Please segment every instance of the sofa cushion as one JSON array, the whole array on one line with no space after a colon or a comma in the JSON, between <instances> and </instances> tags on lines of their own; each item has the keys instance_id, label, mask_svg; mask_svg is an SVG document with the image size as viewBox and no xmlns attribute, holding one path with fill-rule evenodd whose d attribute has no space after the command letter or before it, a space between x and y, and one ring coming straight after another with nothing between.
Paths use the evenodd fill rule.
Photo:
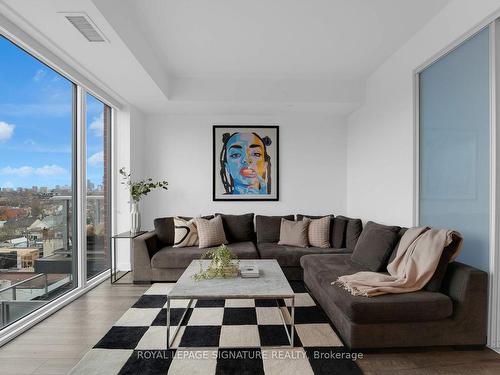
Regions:
<instances>
[{"instance_id":1,"label":"sofa cushion","mask_svg":"<svg viewBox=\"0 0 500 375\"><path fill-rule=\"evenodd\" d=\"M154 219L154 224L155 232L162 246L170 246L174 244L175 234L174 222L173 217L163 217ZM181 219L188 221L194 217L177 216ZM203 216L203 218L208 219L214 218L212 214L208 216Z\"/></svg>"},{"instance_id":2,"label":"sofa cushion","mask_svg":"<svg viewBox=\"0 0 500 375\"><path fill-rule=\"evenodd\" d=\"M460 238L455 235L452 235L452 241L449 245L444 248L436 270L431 278L424 288L425 290L433 292L437 292L441 290L441 287L446 274L449 263L456 251L461 242Z\"/></svg>"},{"instance_id":3,"label":"sofa cushion","mask_svg":"<svg viewBox=\"0 0 500 375\"><path fill-rule=\"evenodd\" d=\"M323 293L327 295L329 301L337 306L352 322L361 323L406 322L414 322L440 320L452 316L453 306L451 299L444 294L425 291L420 291L409 293L383 295L369 298L360 296L354 296L339 286L330 284L340 276L352 274L362 270L349 260L348 255L344 254L337 255L314 255L304 256L301 260L301 264L308 276L316 280Z\"/></svg>"},{"instance_id":4,"label":"sofa cushion","mask_svg":"<svg viewBox=\"0 0 500 375\"><path fill-rule=\"evenodd\" d=\"M187 247L180 248L166 247L154 254L151 260L151 266L154 268L187 268L191 262L191 261L200 259L200 257L208 251L215 249L215 247L211 248ZM226 246L236 255L238 259L258 259L259 257L254 243L250 242L241 242L239 243L230 244Z\"/></svg>"},{"instance_id":5,"label":"sofa cushion","mask_svg":"<svg viewBox=\"0 0 500 375\"><path fill-rule=\"evenodd\" d=\"M329 216L324 217L316 219L309 219L310 221L308 229L308 239L310 246L322 248L331 248L330 239L330 224L332 220Z\"/></svg>"},{"instance_id":6,"label":"sofa cushion","mask_svg":"<svg viewBox=\"0 0 500 375\"><path fill-rule=\"evenodd\" d=\"M241 242L250 241L255 241L254 221L254 214L252 213L245 214L239 215L231 215L216 213L216 216L221 216L223 224L226 237L229 243Z\"/></svg>"},{"instance_id":7,"label":"sofa cushion","mask_svg":"<svg viewBox=\"0 0 500 375\"><path fill-rule=\"evenodd\" d=\"M304 271L318 276L321 275L319 280L323 280L328 283L335 281L339 276L352 274L361 271L366 271L367 269L359 266L351 261L351 254L344 251L343 253L315 254L303 256L300 260L300 264Z\"/></svg>"},{"instance_id":8,"label":"sofa cushion","mask_svg":"<svg viewBox=\"0 0 500 375\"><path fill-rule=\"evenodd\" d=\"M398 239L398 233L401 227L393 226L388 226L375 223L370 221L366 225L361 234L352 255L353 262L366 267L370 270L376 272L384 270L387 264L387 262L395 246Z\"/></svg>"},{"instance_id":9,"label":"sofa cushion","mask_svg":"<svg viewBox=\"0 0 500 375\"><path fill-rule=\"evenodd\" d=\"M169 246L174 244L175 233L173 217L164 217L162 218L158 218L154 219L154 224L155 232L160 242L164 246Z\"/></svg>"},{"instance_id":10,"label":"sofa cushion","mask_svg":"<svg viewBox=\"0 0 500 375\"><path fill-rule=\"evenodd\" d=\"M278 216L268 216L256 215L256 227L257 243L276 243L279 241L280 235L281 219L294 220L294 215Z\"/></svg>"},{"instance_id":11,"label":"sofa cushion","mask_svg":"<svg viewBox=\"0 0 500 375\"><path fill-rule=\"evenodd\" d=\"M204 216L197 216L197 217L201 217L201 218L209 220L215 217L213 216L215 215L206 215ZM190 220L196 217L178 216L177 216L178 218L189 221Z\"/></svg>"},{"instance_id":12,"label":"sofa cushion","mask_svg":"<svg viewBox=\"0 0 500 375\"><path fill-rule=\"evenodd\" d=\"M209 220L201 218L195 218L195 221L198 232L199 248L205 248L215 246L219 246L223 244L227 244L228 242L225 235L224 228L222 222L222 218L219 216Z\"/></svg>"},{"instance_id":13,"label":"sofa cushion","mask_svg":"<svg viewBox=\"0 0 500 375\"><path fill-rule=\"evenodd\" d=\"M304 220L300 221L294 221L283 219L281 219L280 236L279 245L284 245L295 246L304 248L309 246L308 235L308 229L310 221L309 219Z\"/></svg>"},{"instance_id":14,"label":"sofa cushion","mask_svg":"<svg viewBox=\"0 0 500 375\"><path fill-rule=\"evenodd\" d=\"M392 262L395 258L400 241L402 237L407 230L408 228L403 227L399 230L396 243L388 261L388 264Z\"/></svg>"},{"instance_id":15,"label":"sofa cushion","mask_svg":"<svg viewBox=\"0 0 500 375\"><path fill-rule=\"evenodd\" d=\"M435 272L429 282L425 285L423 289L432 292L436 292L440 291L451 258L455 252L458 245L459 245L460 241L454 234L453 236L453 240L448 246L443 249L443 252ZM400 240L408 228L401 228L398 234L398 241L394 248L389 259L388 264L394 260L397 253L397 248Z\"/></svg>"},{"instance_id":16,"label":"sofa cushion","mask_svg":"<svg viewBox=\"0 0 500 375\"><path fill-rule=\"evenodd\" d=\"M353 250L362 231L363 227L361 219L356 219L343 216L338 216L334 218L334 234L332 246L335 247L345 247L349 249Z\"/></svg>"},{"instance_id":17,"label":"sofa cushion","mask_svg":"<svg viewBox=\"0 0 500 375\"><path fill-rule=\"evenodd\" d=\"M350 252L346 249L324 248L311 247L305 248L300 247L279 245L275 243L259 243L257 246L261 259L276 259L281 267L300 267L300 260L302 256L310 254L340 254Z\"/></svg>"},{"instance_id":18,"label":"sofa cushion","mask_svg":"<svg viewBox=\"0 0 500 375\"><path fill-rule=\"evenodd\" d=\"M426 291L418 291L409 293L393 294L388 294L370 298L361 296L354 296L338 285L332 285L323 281L321 285L337 307L339 307L350 320L356 323L408 322L434 321L447 318L453 313L453 305L451 299L447 296L441 293L430 292Z\"/></svg>"},{"instance_id":19,"label":"sofa cushion","mask_svg":"<svg viewBox=\"0 0 500 375\"><path fill-rule=\"evenodd\" d=\"M346 246L346 242L345 240L347 228L348 220L342 217L335 217L333 220L333 228L332 226L333 231L331 237L332 237L331 241L332 247L337 248L341 248Z\"/></svg>"},{"instance_id":20,"label":"sofa cushion","mask_svg":"<svg viewBox=\"0 0 500 375\"><path fill-rule=\"evenodd\" d=\"M329 227L329 246L325 246L328 247L332 247L341 248L342 244L340 242L339 246L333 246L334 225L334 215L317 216L298 214L296 215L297 221L300 221L304 219L302 218L308 218L314 220L322 219L323 218L328 217L330 218ZM318 247L322 247L313 245L310 241L310 245L313 246Z\"/></svg>"},{"instance_id":21,"label":"sofa cushion","mask_svg":"<svg viewBox=\"0 0 500 375\"><path fill-rule=\"evenodd\" d=\"M174 218L175 234L174 243L173 247L180 247L197 246L199 241L198 240L198 233L197 228L195 223L195 219L185 220L176 217Z\"/></svg>"}]
</instances>

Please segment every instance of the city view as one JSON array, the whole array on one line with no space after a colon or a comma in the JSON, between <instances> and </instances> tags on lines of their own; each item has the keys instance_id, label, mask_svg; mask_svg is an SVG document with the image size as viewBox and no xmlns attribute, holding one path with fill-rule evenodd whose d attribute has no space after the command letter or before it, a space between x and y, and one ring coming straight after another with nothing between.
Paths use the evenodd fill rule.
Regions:
<instances>
[{"instance_id":1,"label":"city view","mask_svg":"<svg viewBox=\"0 0 500 375\"><path fill-rule=\"evenodd\" d=\"M1 327L5 326L76 286L76 261L77 251L86 251L88 279L109 268L109 255L107 213L107 177L105 163L107 132L110 119L110 108L89 94L86 94L86 172L85 249L78 249L74 241L75 218L72 211L73 199L73 176L76 172L73 167L74 149L73 133L75 125L73 116L74 96L74 84L2 37L0 37L0 155L0 277Z\"/></svg>"}]
</instances>

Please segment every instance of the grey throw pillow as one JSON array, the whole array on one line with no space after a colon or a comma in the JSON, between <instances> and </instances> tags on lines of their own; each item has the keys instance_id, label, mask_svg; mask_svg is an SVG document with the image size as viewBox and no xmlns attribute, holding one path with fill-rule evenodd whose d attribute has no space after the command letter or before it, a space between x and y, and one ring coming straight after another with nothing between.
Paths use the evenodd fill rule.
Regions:
<instances>
[{"instance_id":1,"label":"grey throw pillow","mask_svg":"<svg viewBox=\"0 0 500 375\"><path fill-rule=\"evenodd\" d=\"M360 235L353 252L351 259L353 262L370 270L375 272L382 271L386 266L389 258L398 240L399 226L388 226L379 224L372 222L368 222Z\"/></svg>"},{"instance_id":2,"label":"grey throw pillow","mask_svg":"<svg viewBox=\"0 0 500 375\"><path fill-rule=\"evenodd\" d=\"M345 240L346 235L348 220L342 217L336 217L333 219L332 248L346 248L346 238Z\"/></svg>"},{"instance_id":3,"label":"grey throw pillow","mask_svg":"<svg viewBox=\"0 0 500 375\"><path fill-rule=\"evenodd\" d=\"M252 241L256 240L255 239L254 222L254 215L253 213L238 215L231 215L216 213L216 216L221 216L226 236L229 243Z\"/></svg>"},{"instance_id":4,"label":"grey throw pillow","mask_svg":"<svg viewBox=\"0 0 500 375\"><path fill-rule=\"evenodd\" d=\"M440 292L442 284L445 277L448 266L449 263L456 251L458 246L460 246L462 241L462 236L458 234L453 234L451 243L443 249L437 268L432 277L423 289L432 292Z\"/></svg>"},{"instance_id":5,"label":"grey throw pillow","mask_svg":"<svg viewBox=\"0 0 500 375\"><path fill-rule=\"evenodd\" d=\"M345 220L345 231L344 235L345 235L343 247L348 248L346 249L354 250L361 233L363 229L362 221L360 219L356 219L343 216L337 216L334 220Z\"/></svg>"},{"instance_id":6,"label":"grey throw pillow","mask_svg":"<svg viewBox=\"0 0 500 375\"><path fill-rule=\"evenodd\" d=\"M277 243L280 238L280 234L281 222L282 218L293 221L294 217L293 215L279 216L268 216L256 215L256 225L257 243Z\"/></svg>"},{"instance_id":7,"label":"grey throw pillow","mask_svg":"<svg viewBox=\"0 0 500 375\"><path fill-rule=\"evenodd\" d=\"M210 220L205 219L201 218L195 218L196 226L198 230L199 244L199 248L203 248L215 246L219 246L222 244L228 244L225 234L221 217L217 216Z\"/></svg>"},{"instance_id":8,"label":"grey throw pillow","mask_svg":"<svg viewBox=\"0 0 500 375\"><path fill-rule=\"evenodd\" d=\"M164 217L162 218L158 218L154 219L155 232L162 246L169 246L173 245L175 233L173 217Z\"/></svg>"},{"instance_id":9,"label":"grey throw pillow","mask_svg":"<svg viewBox=\"0 0 500 375\"><path fill-rule=\"evenodd\" d=\"M278 245L285 245L301 247L305 248L309 246L308 237L308 230L310 219L305 219L301 221L292 221L284 219L281 219L280 238Z\"/></svg>"}]
</instances>

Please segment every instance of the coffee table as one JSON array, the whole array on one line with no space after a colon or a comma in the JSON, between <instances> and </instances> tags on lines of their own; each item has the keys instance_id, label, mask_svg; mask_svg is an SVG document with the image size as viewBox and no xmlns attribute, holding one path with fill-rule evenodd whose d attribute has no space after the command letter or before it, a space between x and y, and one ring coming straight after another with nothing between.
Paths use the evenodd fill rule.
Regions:
<instances>
[{"instance_id":1,"label":"coffee table","mask_svg":"<svg viewBox=\"0 0 500 375\"><path fill-rule=\"evenodd\" d=\"M218 278L196 281L191 277L200 270L200 260L193 260L167 296L167 349L171 347L174 341L183 320L194 299L291 299L291 312L290 333L287 327L286 318L281 308L277 305L280 311L285 330L290 343L290 347L294 347L295 295L281 268L276 260L239 260L240 266L255 265L259 268L260 277L256 278ZM188 304L175 331L170 335L170 304L173 299L189 299ZM210 260L202 260L203 270L209 265Z\"/></svg>"}]
</instances>

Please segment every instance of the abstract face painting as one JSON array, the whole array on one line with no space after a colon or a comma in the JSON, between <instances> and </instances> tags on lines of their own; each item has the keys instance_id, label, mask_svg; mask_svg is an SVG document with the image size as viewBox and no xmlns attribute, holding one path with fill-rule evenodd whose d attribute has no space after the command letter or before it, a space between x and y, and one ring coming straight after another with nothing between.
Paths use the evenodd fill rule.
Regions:
<instances>
[{"instance_id":1,"label":"abstract face painting","mask_svg":"<svg viewBox=\"0 0 500 375\"><path fill-rule=\"evenodd\" d=\"M277 166L278 162L278 126L255 126L251 127L231 126L214 126L214 200L278 200Z\"/></svg>"}]
</instances>

